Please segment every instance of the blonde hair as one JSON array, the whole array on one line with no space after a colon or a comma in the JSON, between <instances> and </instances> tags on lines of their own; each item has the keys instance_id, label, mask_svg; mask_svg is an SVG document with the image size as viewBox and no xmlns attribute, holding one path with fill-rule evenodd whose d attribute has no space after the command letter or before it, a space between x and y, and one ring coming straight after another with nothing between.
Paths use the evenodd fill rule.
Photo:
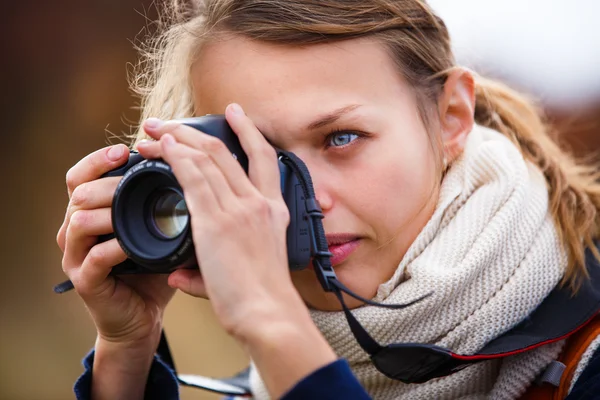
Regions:
<instances>
[{"instance_id":1,"label":"blonde hair","mask_svg":"<svg viewBox=\"0 0 600 400\"><path fill-rule=\"evenodd\" d=\"M158 23L159 33L147 45L131 85L141 98L141 122L149 117L168 119L194 116L194 106L189 71L199 54L202 41L216 38L218 34L229 33L264 42L283 45L307 45L367 37L379 39L387 47L401 74L414 89L422 118L427 127L435 123L435 106L450 71L456 67L448 31L443 21L422 0L200 0L185 2L174 0L166 4ZM518 146L525 157L539 167L546 177L550 199L550 209L568 256L568 268L562 282L576 290L587 275L584 250L588 246L599 260L600 256L593 243L600 233L600 186L597 167L577 162L551 139L550 130L531 100L500 83L476 75L476 100L475 119L477 123L494 129L504 134ZM140 130L135 136L133 145L145 135Z\"/></svg>"}]
</instances>

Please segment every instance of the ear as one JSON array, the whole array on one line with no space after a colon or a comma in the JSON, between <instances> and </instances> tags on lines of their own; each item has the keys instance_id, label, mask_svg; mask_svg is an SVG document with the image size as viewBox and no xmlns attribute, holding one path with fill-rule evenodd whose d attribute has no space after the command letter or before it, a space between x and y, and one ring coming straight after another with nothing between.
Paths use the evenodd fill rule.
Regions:
<instances>
[{"instance_id":1,"label":"ear","mask_svg":"<svg viewBox=\"0 0 600 400\"><path fill-rule=\"evenodd\" d=\"M461 154L464 149L467 137L474 125L475 96L475 84L473 74L468 70L464 68L456 68L449 74L438 102L441 127L441 137L445 156L448 161L452 161Z\"/></svg>"}]
</instances>

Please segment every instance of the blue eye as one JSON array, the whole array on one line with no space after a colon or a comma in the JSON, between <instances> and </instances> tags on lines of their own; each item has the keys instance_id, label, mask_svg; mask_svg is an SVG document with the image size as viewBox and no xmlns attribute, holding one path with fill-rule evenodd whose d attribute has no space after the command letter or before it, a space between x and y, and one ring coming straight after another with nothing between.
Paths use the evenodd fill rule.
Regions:
<instances>
[{"instance_id":1,"label":"blue eye","mask_svg":"<svg viewBox=\"0 0 600 400\"><path fill-rule=\"evenodd\" d=\"M336 132L338 133L333 133L329 136L327 145L334 147L340 147L349 144L355 140L360 137L358 134L350 132Z\"/></svg>"}]
</instances>

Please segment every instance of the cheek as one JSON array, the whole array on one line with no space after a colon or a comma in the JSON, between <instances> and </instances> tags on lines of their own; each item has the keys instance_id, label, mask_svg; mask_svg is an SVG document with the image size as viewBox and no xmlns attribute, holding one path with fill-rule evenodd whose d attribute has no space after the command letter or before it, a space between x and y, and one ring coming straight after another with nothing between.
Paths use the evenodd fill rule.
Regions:
<instances>
[{"instance_id":1,"label":"cheek","mask_svg":"<svg viewBox=\"0 0 600 400\"><path fill-rule=\"evenodd\" d=\"M422 219L417 217L431 201L436 189L436 165L433 151L426 137L424 141L413 141L410 146L401 143L387 144L375 156L371 155L369 167L364 169L357 178L357 182L361 182L360 200L356 205L356 210L369 220L371 226L377 231L377 235L380 239L385 240L410 224ZM397 151L389 151L390 147ZM423 227L413 227L419 230Z\"/></svg>"}]
</instances>

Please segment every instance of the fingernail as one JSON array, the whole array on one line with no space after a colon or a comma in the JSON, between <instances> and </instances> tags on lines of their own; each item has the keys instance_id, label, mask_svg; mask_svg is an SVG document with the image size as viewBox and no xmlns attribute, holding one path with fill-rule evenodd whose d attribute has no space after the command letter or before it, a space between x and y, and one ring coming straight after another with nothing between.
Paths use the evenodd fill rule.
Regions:
<instances>
[{"instance_id":1,"label":"fingernail","mask_svg":"<svg viewBox=\"0 0 600 400\"><path fill-rule=\"evenodd\" d=\"M244 112L240 105L236 103L232 103L230 106L231 112L237 115L244 115Z\"/></svg>"},{"instance_id":2,"label":"fingernail","mask_svg":"<svg viewBox=\"0 0 600 400\"><path fill-rule=\"evenodd\" d=\"M107 153L108 157L111 161L116 161L120 159L123 155L125 151L125 149L123 145L117 145L109 149L108 154Z\"/></svg>"},{"instance_id":3,"label":"fingernail","mask_svg":"<svg viewBox=\"0 0 600 400\"><path fill-rule=\"evenodd\" d=\"M152 117L153 118L148 118L145 122L145 126L152 129L156 129L163 125L165 123L161 119Z\"/></svg>"}]
</instances>

